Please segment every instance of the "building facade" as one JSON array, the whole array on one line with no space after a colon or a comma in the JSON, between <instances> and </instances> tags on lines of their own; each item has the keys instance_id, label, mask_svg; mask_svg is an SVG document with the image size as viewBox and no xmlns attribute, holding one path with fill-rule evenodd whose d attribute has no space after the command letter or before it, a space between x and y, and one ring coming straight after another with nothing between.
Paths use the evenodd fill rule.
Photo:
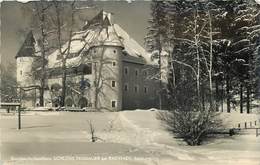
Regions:
<instances>
[{"instance_id":1,"label":"building facade","mask_svg":"<svg viewBox=\"0 0 260 165\"><path fill-rule=\"evenodd\" d=\"M46 86L44 94L44 100L45 106L59 106L61 94L62 82L62 76L64 72L64 67L61 62L66 58L66 90L65 107L86 107L98 109L116 111L126 109L135 109L140 108L144 109L158 107L159 103L159 90L158 65L150 59L150 54L132 38L117 24L112 23L110 14L102 11L86 24L81 31L75 32L72 38L70 46L70 52L62 57L58 50L48 55L46 66ZM37 67L40 56L35 53L37 48L37 43L31 31L16 56L17 64L17 81L20 87L36 86L40 84L41 67ZM22 102L24 106L29 107L38 105L39 101L39 89L33 89L22 93ZM62 50L66 50L69 44L65 43Z\"/></svg>"}]
</instances>

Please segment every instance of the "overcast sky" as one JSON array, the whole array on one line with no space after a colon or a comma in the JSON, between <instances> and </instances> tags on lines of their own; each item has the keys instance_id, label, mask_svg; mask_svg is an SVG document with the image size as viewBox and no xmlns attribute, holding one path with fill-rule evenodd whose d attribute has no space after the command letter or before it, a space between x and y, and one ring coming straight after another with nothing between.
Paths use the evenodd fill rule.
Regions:
<instances>
[{"instance_id":1,"label":"overcast sky","mask_svg":"<svg viewBox=\"0 0 260 165\"><path fill-rule=\"evenodd\" d=\"M2 56L1 64L15 64L15 56L21 45L22 44L30 23L29 17L26 16L23 11L22 7L29 4L12 1L8 2L3 2L1 5L1 52ZM118 24L129 33L131 37L135 39L138 42L143 45L144 41L143 39L146 33L146 29L148 25L147 21L150 16L150 2L144 1L137 1L130 3L123 1L112 1L106 2L95 2L98 7L106 11L114 13L114 22Z\"/></svg>"}]
</instances>

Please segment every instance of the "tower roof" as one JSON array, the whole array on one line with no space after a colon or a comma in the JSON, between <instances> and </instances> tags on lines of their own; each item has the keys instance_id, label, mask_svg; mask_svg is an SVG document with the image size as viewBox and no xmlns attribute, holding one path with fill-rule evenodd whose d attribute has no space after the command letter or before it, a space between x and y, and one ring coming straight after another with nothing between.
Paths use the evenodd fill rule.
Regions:
<instances>
[{"instance_id":1,"label":"tower roof","mask_svg":"<svg viewBox=\"0 0 260 165\"><path fill-rule=\"evenodd\" d=\"M32 31L30 31L27 35L25 40L23 44L16 55L15 58L22 57L33 57L35 52L35 46L34 48L35 41Z\"/></svg>"},{"instance_id":2,"label":"tower roof","mask_svg":"<svg viewBox=\"0 0 260 165\"><path fill-rule=\"evenodd\" d=\"M82 29L83 31L88 29L92 27L96 28L98 26L105 26L103 27L111 26L111 21L110 19L111 13L104 12L102 9L98 14L84 25ZM109 17L107 16L110 15Z\"/></svg>"}]
</instances>

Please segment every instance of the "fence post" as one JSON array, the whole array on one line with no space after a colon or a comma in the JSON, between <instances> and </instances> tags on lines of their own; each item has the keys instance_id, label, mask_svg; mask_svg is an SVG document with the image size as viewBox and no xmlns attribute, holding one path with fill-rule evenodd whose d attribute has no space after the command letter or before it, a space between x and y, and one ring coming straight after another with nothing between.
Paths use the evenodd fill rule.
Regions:
<instances>
[{"instance_id":1,"label":"fence post","mask_svg":"<svg viewBox=\"0 0 260 165\"><path fill-rule=\"evenodd\" d=\"M19 105L18 107L18 130L22 129L21 128L21 110Z\"/></svg>"},{"instance_id":2,"label":"fence post","mask_svg":"<svg viewBox=\"0 0 260 165\"><path fill-rule=\"evenodd\" d=\"M22 89L20 86L19 90L20 88L19 93L20 97L19 95L20 99L20 105L18 107L18 130L22 129L21 128L21 101L22 95L21 96L22 92L21 94L22 90Z\"/></svg>"},{"instance_id":3,"label":"fence post","mask_svg":"<svg viewBox=\"0 0 260 165\"><path fill-rule=\"evenodd\" d=\"M258 128L256 128L256 137L258 137Z\"/></svg>"}]
</instances>

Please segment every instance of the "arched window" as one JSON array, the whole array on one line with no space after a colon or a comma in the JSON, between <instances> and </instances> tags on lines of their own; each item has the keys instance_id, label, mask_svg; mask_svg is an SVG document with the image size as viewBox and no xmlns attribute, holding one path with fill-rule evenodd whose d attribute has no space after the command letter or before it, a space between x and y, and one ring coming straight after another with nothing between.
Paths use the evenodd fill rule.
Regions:
<instances>
[{"instance_id":1,"label":"arched window","mask_svg":"<svg viewBox=\"0 0 260 165\"><path fill-rule=\"evenodd\" d=\"M81 97L83 98L80 98L78 102L78 106L81 108L87 107L88 105L88 101L85 97Z\"/></svg>"},{"instance_id":2,"label":"arched window","mask_svg":"<svg viewBox=\"0 0 260 165\"><path fill-rule=\"evenodd\" d=\"M70 97L65 100L65 105L68 107L72 107L73 103L72 97L71 99Z\"/></svg>"}]
</instances>

